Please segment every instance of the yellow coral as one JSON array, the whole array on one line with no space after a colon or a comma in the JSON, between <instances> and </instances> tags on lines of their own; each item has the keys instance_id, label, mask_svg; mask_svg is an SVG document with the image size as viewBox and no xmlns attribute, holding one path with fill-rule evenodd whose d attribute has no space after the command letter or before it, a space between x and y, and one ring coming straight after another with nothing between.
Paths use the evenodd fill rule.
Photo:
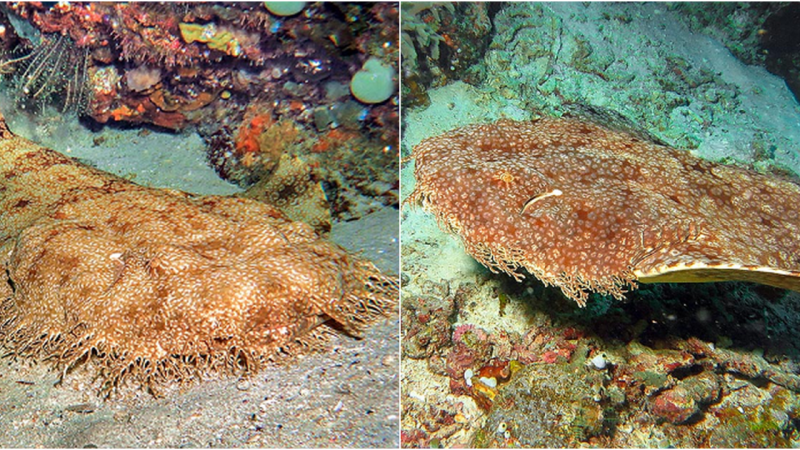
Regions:
<instances>
[{"instance_id":1,"label":"yellow coral","mask_svg":"<svg viewBox=\"0 0 800 450\"><path fill-rule=\"evenodd\" d=\"M218 29L215 24L211 23L204 25L189 23L180 23L179 27L183 38L186 43L199 42L207 44L209 48L222 51L229 55L236 57L242 53L241 45L232 32L226 29Z\"/></svg>"},{"instance_id":2,"label":"yellow coral","mask_svg":"<svg viewBox=\"0 0 800 450\"><path fill-rule=\"evenodd\" d=\"M179 26L183 40L187 43L191 43L196 41L207 42L207 40L203 40L201 39L206 28L205 26L197 24L189 23L180 23Z\"/></svg>"}]
</instances>

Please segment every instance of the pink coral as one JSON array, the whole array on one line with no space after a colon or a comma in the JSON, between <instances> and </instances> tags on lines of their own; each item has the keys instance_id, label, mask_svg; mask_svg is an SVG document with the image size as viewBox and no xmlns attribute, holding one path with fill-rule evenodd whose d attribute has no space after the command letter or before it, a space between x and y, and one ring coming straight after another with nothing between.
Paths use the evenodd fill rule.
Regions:
<instances>
[{"instance_id":1,"label":"pink coral","mask_svg":"<svg viewBox=\"0 0 800 450\"><path fill-rule=\"evenodd\" d=\"M479 342L485 341L488 337L485 331L470 324L464 324L456 327L453 333L453 342L460 342L464 341L465 336L471 335L470 342L464 342L468 345L473 344L475 339Z\"/></svg>"}]
</instances>

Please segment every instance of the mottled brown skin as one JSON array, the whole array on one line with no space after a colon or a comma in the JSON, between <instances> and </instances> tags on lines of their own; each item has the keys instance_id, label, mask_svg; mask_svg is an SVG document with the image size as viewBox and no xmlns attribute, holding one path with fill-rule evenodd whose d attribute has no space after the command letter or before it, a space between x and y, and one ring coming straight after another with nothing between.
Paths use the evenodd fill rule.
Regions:
<instances>
[{"instance_id":1,"label":"mottled brown skin","mask_svg":"<svg viewBox=\"0 0 800 450\"><path fill-rule=\"evenodd\" d=\"M310 166L300 158L294 155L282 154L276 168L272 174L263 178L239 196L261 201L277 207L290 219L301 221L310 225L317 232L323 234L330 231L332 219L329 205L320 181L315 181Z\"/></svg>"},{"instance_id":2,"label":"mottled brown skin","mask_svg":"<svg viewBox=\"0 0 800 450\"><path fill-rule=\"evenodd\" d=\"M543 119L530 122L500 121L494 124L467 126L421 142L414 150L416 187L407 201L421 204L436 215L442 228L461 237L468 252L490 269L504 271L520 280L522 267L546 283L559 286L567 296L584 305L589 290L620 297L639 282L689 282L748 280L800 291L800 186L789 181L699 159L684 151L645 142L633 136L576 119Z\"/></svg>"},{"instance_id":3,"label":"mottled brown skin","mask_svg":"<svg viewBox=\"0 0 800 450\"><path fill-rule=\"evenodd\" d=\"M14 354L52 360L65 371L85 363L96 365L105 388L116 388L126 378L152 389L165 382L195 379L211 372L252 374L265 363L320 347L335 331L358 335L369 323L395 309L398 293L397 280L381 274L373 265L320 238L307 224L289 221L279 210L254 200L214 196L198 197L182 192L145 188L86 166L8 132L0 116L0 282L0 340Z\"/></svg>"}]
</instances>

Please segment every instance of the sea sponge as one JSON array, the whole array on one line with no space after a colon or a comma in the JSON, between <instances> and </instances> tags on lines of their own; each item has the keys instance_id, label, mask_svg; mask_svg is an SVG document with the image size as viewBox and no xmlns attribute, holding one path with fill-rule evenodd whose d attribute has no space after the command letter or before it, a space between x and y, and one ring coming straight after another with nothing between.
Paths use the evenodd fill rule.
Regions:
<instances>
[{"instance_id":1,"label":"sea sponge","mask_svg":"<svg viewBox=\"0 0 800 450\"><path fill-rule=\"evenodd\" d=\"M240 41L237 37L234 29L227 27L218 27L213 23L202 25L190 23L180 23L179 27L182 37L186 43L191 43L196 41L206 43L210 48L224 52L232 56L236 57L242 54L242 49Z\"/></svg>"},{"instance_id":2,"label":"sea sponge","mask_svg":"<svg viewBox=\"0 0 800 450\"><path fill-rule=\"evenodd\" d=\"M389 65L385 65L377 58L371 56L364 64L362 68L352 77L350 85L351 91L354 97L363 103L372 104L381 103L389 99L394 94L395 84L393 77L396 71Z\"/></svg>"},{"instance_id":3,"label":"sea sponge","mask_svg":"<svg viewBox=\"0 0 800 450\"><path fill-rule=\"evenodd\" d=\"M271 13L277 16L291 16L297 14L303 10L307 2L297 1L265 1L264 4L265 8Z\"/></svg>"},{"instance_id":4,"label":"sea sponge","mask_svg":"<svg viewBox=\"0 0 800 450\"><path fill-rule=\"evenodd\" d=\"M144 65L127 71L125 75L125 80L128 88L134 91L139 92L147 90L161 81L161 70L156 67L152 68Z\"/></svg>"}]
</instances>

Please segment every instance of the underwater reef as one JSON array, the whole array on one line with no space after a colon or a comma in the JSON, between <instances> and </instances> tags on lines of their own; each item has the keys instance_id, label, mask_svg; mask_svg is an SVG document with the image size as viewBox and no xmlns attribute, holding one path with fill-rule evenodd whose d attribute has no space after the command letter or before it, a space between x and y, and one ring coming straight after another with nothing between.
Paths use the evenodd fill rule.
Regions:
<instances>
[{"instance_id":1,"label":"underwater reef","mask_svg":"<svg viewBox=\"0 0 800 450\"><path fill-rule=\"evenodd\" d=\"M0 73L17 109L42 116L58 116L60 112L76 113L99 124L112 123L123 126L145 124L176 131L195 129L207 143L208 163L225 179L244 187L297 170L290 167L279 168L283 153L295 167L297 157L306 165L306 178L321 185L334 218L357 219L385 205L397 205L398 108L395 94L399 56L397 3L307 3L297 11L270 10L268 4L166 2L96 3L68 2L56 3L12 3L0 7ZM380 83L382 92L368 92Z\"/></svg>"},{"instance_id":2,"label":"underwater reef","mask_svg":"<svg viewBox=\"0 0 800 450\"><path fill-rule=\"evenodd\" d=\"M686 18L691 7L654 4L503 3L491 16L491 41L481 60L466 70L469 78L423 91L430 102L419 102L404 115L402 186L402 316L401 445L405 447L789 447L800 441L797 423L800 394L800 293L772 286L795 287L798 247L786 233L797 225L796 209L782 200L798 195L800 106L784 82L760 67L744 65L716 41L695 32L725 25L722 21L697 24ZM691 244L697 237L737 247L715 263L759 253L760 247L747 239L755 234L779 245L786 284L743 276L755 282L669 283L645 284L648 275L664 275L669 264L643 271L636 258L606 279L600 273L625 246L659 247L658 240L688 247L671 254L687 263L711 255ZM758 212L714 213L706 223L721 219L733 228L694 234L678 213L653 228L660 233L595 241L591 225L610 217L608 224L641 223L672 209L654 198L638 203L639 195L673 186L702 178L701 185L722 190L702 193L684 185L674 190L675 201L705 209L745 207L779 212L775 235L762 230ZM745 180L776 195L756 200L718 202L719 194ZM757 23L775 10L742 7L739 15ZM612 111L620 123L598 125L585 112ZM755 46L759 38L756 28L738 37L748 46ZM542 235L526 234L526 216L543 227ZM648 148L632 161L616 159L634 148ZM714 271L696 270L692 281L713 280ZM629 179L624 171L640 169L639 176ZM594 218L580 205L597 207ZM756 265L768 272L769 257ZM581 185L584 175L596 182ZM565 227L547 228L551 220ZM621 291L607 288L610 279Z\"/></svg>"},{"instance_id":3,"label":"underwater reef","mask_svg":"<svg viewBox=\"0 0 800 450\"><path fill-rule=\"evenodd\" d=\"M0 228L3 271L0 339L4 347L0 441L6 446L47 447L398 447L397 267L398 135L399 3L260 2L256 3L148 3L32 2L0 4L0 108L13 135L4 127L0 160Z\"/></svg>"}]
</instances>

